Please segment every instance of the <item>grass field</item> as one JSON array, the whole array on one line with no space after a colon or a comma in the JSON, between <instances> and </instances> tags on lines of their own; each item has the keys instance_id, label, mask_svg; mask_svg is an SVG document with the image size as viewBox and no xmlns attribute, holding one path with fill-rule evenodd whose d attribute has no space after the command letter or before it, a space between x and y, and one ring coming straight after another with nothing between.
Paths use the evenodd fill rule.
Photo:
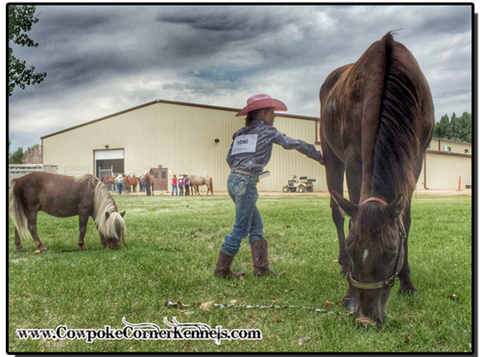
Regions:
<instances>
[{"instance_id":1,"label":"grass field","mask_svg":"<svg viewBox=\"0 0 480 357\"><path fill-rule=\"evenodd\" d=\"M286 276L254 278L249 241L245 241L231 268L245 271L246 277L237 281L214 278L213 271L224 236L230 232L234 222L234 205L228 197L115 196L120 211L126 209L127 241L129 249L109 250L103 248L91 219L85 242L89 250L80 252L77 245L78 233L78 218L58 219L39 212L39 236L50 252L38 254L32 240L23 242L24 250L17 253L13 240L15 226L9 221L8 286L8 351L12 353L27 352L327 352L472 352L472 201L470 196L415 196L412 206L413 223L409 239L409 257L413 283L420 294L416 297L397 297L398 280L387 305L387 318L381 330L359 328L340 305L348 284L340 272L336 234L329 207L329 198L310 195L261 196L257 204L264 220L265 236L268 241L271 266L275 271L286 271ZM91 343L76 339L43 340L19 339L16 329L54 329L62 324L70 329L123 329L122 316L130 323L155 323L162 329L169 329L163 320L208 324L213 330L217 326L227 329L260 329L262 340L224 340L219 345L212 341L179 340L175 341L122 339L113 341L95 340ZM227 304L233 300L239 305L290 305L326 309L327 313L295 308L274 309L214 308L204 312L196 304L210 302ZM191 305L185 309L166 308L167 300Z\"/></svg>"}]
</instances>

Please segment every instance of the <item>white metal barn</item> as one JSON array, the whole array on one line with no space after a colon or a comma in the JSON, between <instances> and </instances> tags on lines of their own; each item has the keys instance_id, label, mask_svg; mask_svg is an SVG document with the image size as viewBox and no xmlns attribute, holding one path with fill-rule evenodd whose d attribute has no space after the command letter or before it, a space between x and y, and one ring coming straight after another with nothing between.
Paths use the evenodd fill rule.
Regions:
<instances>
[{"instance_id":1,"label":"white metal barn","mask_svg":"<svg viewBox=\"0 0 480 357\"><path fill-rule=\"evenodd\" d=\"M157 100L42 137L43 165L57 165L59 174L91 173L100 176L101 169L111 169L115 173L128 173L138 176L151 168L161 167L155 185L155 190L171 190L171 177L185 173L212 176L214 191L226 191L227 180L230 169L225 159L234 133L244 125L245 117L234 117L240 109L161 100ZM471 144L434 139L425 156L424 169L417 184L417 189L456 189L461 176L462 186L471 185ZM258 184L259 191L280 191L287 181L295 175L316 179L313 191L327 191L324 167L295 150L286 150L275 144L270 163L264 168L272 174ZM318 118L278 113L274 124L277 129L288 136L315 144L320 151ZM204 185L200 192L207 192Z\"/></svg>"},{"instance_id":2,"label":"white metal barn","mask_svg":"<svg viewBox=\"0 0 480 357\"><path fill-rule=\"evenodd\" d=\"M167 101L157 100L109 116L42 137L43 163L55 163L59 168L59 173L82 170L99 176L100 168L113 166L114 173L128 173L138 176L151 168L161 167L168 170L168 189L171 190L171 177L185 173L212 176L214 190L225 191L230 169L225 159L230 146L233 134L244 125L245 117L235 117L239 109L226 108ZM271 161L266 168L272 175L260 182L259 191L280 191L288 179L295 175L316 179L314 190L326 191L324 168L318 163L295 150L286 150L274 144ZM274 124L277 129L288 136L314 144L318 140L316 136L318 122L317 118L278 114ZM317 146L320 151L320 143Z\"/></svg>"}]
</instances>

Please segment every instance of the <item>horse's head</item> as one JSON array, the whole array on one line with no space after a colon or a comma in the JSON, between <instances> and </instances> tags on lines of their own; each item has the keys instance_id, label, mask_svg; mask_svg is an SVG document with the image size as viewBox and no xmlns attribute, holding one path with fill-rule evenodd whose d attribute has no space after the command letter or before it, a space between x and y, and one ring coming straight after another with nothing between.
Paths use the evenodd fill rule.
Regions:
<instances>
[{"instance_id":1,"label":"horse's head","mask_svg":"<svg viewBox=\"0 0 480 357\"><path fill-rule=\"evenodd\" d=\"M105 225L106 227L104 235L101 238L102 242L106 248L113 249L120 249L122 241L126 248L124 236L126 229L125 223L123 219L126 212L124 211L120 213L116 212L108 212L108 211L104 213L106 218Z\"/></svg>"},{"instance_id":2,"label":"horse's head","mask_svg":"<svg viewBox=\"0 0 480 357\"><path fill-rule=\"evenodd\" d=\"M403 266L404 254L404 244L405 234L402 221L402 214L406 204L404 196L400 193L395 200L388 204L383 200L376 198L371 198L358 205L346 199L333 191L332 195L342 211L347 215L351 217L348 236L346 240L346 250L351 260L351 266L348 276L349 283L358 289L357 298L354 316L366 326L370 323L379 327L386 316L386 304L396 277Z\"/></svg>"}]
</instances>

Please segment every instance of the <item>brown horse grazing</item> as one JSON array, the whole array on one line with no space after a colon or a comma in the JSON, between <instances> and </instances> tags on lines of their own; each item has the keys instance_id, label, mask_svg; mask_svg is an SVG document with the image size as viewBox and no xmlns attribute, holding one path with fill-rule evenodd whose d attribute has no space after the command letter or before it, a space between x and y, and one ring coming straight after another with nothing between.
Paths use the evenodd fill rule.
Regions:
<instances>
[{"instance_id":1,"label":"brown horse grazing","mask_svg":"<svg viewBox=\"0 0 480 357\"><path fill-rule=\"evenodd\" d=\"M190 183L191 186L194 190L196 195L199 195L199 186L206 185L207 187L207 191L206 196L210 191L212 196L213 194L213 187L212 178L209 176L187 175L185 177L185 181L186 181L190 180L191 184Z\"/></svg>"},{"instance_id":2,"label":"brown horse grazing","mask_svg":"<svg viewBox=\"0 0 480 357\"><path fill-rule=\"evenodd\" d=\"M412 293L417 291L410 280L410 269L408 263L408 235L411 223L410 208L413 191L422 168L424 153L431 139L434 126L434 110L429 86L414 57L406 47L393 39L392 33L387 33L382 39L372 44L356 63L338 68L328 76L320 90L321 114L321 141L328 186L331 196L332 217L337 229L340 247L339 262L349 282L349 289L344 298L344 304L358 318L367 318L370 323L379 326L386 315L386 304L396 276L400 279L400 293ZM350 202L343 197L343 178L346 171ZM346 241L343 228L345 214L350 216L349 234Z\"/></svg>"},{"instance_id":3,"label":"brown horse grazing","mask_svg":"<svg viewBox=\"0 0 480 357\"><path fill-rule=\"evenodd\" d=\"M147 197L148 196L154 196L154 178L153 169L149 169L151 170L149 172L144 174L144 183Z\"/></svg>"},{"instance_id":4,"label":"brown horse grazing","mask_svg":"<svg viewBox=\"0 0 480 357\"><path fill-rule=\"evenodd\" d=\"M113 184L113 192L115 192L115 188L116 186L115 181L116 177L114 176L105 176L102 180L102 181L105 185L109 184Z\"/></svg>"},{"instance_id":5,"label":"brown horse grazing","mask_svg":"<svg viewBox=\"0 0 480 357\"><path fill-rule=\"evenodd\" d=\"M124 219L125 212L119 213L115 202L104 184L95 176L88 174L77 178L42 172L33 172L23 177L13 180L9 192L9 215L15 225L15 242L18 251L22 249L20 238L32 237L38 249L48 251L40 240L37 231L37 211L43 211L53 216L62 218L78 215L80 223L80 233L78 244L82 250L86 249L84 242L88 218L92 217L100 235L101 243L107 248L116 249L120 248L120 239L125 245L124 234L126 230Z\"/></svg>"}]
</instances>

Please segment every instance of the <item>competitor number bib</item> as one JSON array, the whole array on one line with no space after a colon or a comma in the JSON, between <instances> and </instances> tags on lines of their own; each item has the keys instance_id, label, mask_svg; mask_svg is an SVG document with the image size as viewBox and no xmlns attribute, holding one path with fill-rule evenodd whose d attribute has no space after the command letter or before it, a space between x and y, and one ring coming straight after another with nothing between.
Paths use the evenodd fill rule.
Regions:
<instances>
[{"instance_id":1,"label":"competitor number bib","mask_svg":"<svg viewBox=\"0 0 480 357\"><path fill-rule=\"evenodd\" d=\"M235 138L232 145L232 153L230 154L234 155L246 153L255 153L257 144L258 134L251 134L249 135L240 135Z\"/></svg>"}]
</instances>

